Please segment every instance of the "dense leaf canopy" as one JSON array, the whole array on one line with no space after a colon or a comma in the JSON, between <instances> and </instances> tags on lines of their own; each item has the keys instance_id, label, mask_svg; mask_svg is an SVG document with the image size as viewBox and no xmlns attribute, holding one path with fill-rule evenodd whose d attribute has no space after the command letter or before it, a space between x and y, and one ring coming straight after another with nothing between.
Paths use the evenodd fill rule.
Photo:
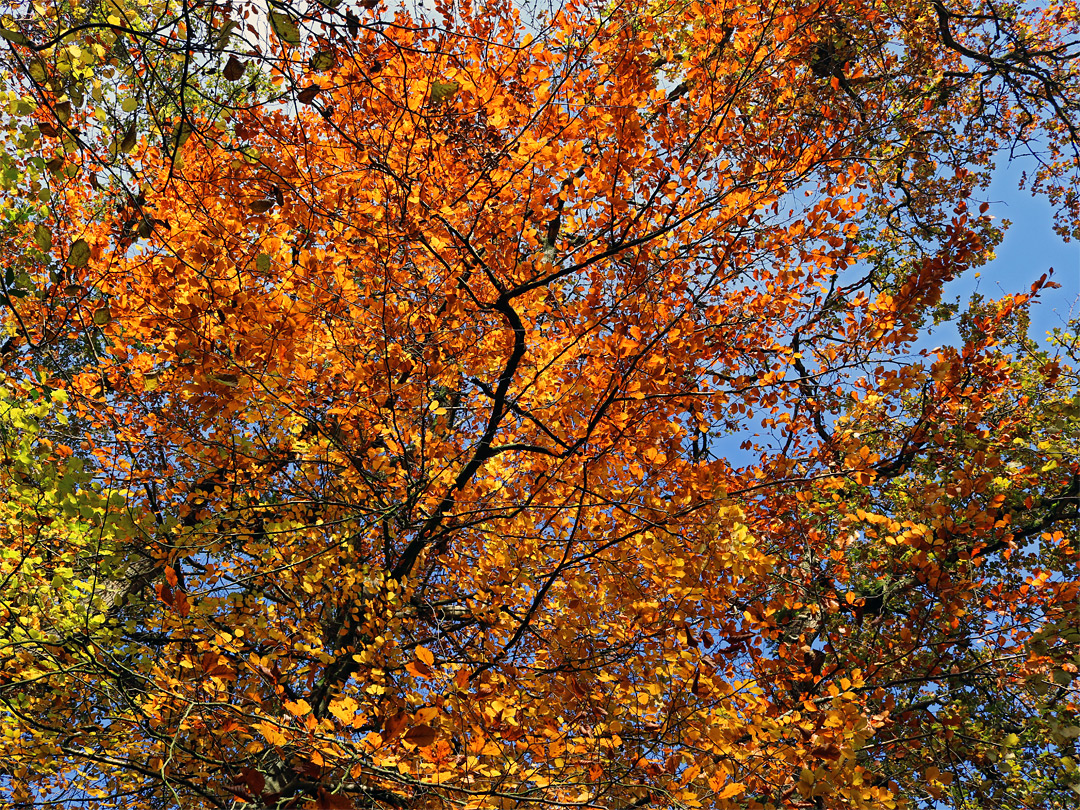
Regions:
<instances>
[{"instance_id":1,"label":"dense leaf canopy","mask_svg":"<svg viewBox=\"0 0 1080 810\"><path fill-rule=\"evenodd\" d=\"M940 0L440 2L424 7L338 1L42 0L6 4L0 24L0 302L5 333L0 352L0 795L10 807L459 809L1073 808L1080 793L1080 544L1080 329L1071 322L1042 344L1028 337L1028 310L1053 283L1040 267L1009 295L954 305L943 286L989 260L1004 231L982 199L996 162L1027 159L1029 187L1053 201L1061 235L1080 236L1080 12L1075 1ZM958 345L928 349L943 319L959 327Z\"/></svg>"}]
</instances>

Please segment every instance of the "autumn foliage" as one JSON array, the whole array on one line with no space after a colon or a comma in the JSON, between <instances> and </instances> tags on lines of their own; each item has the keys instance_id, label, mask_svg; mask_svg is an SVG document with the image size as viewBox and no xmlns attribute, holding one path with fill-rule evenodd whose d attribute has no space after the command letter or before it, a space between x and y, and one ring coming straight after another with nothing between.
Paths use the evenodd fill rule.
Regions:
<instances>
[{"instance_id":1,"label":"autumn foliage","mask_svg":"<svg viewBox=\"0 0 1080 810\"><path fill-rule=\"evenodd\" d=\"M1073 807L1079 791L1080 336L1074 322L1042 345L1028 337L1028 310L1053 283L1041 268L1019 268L1014 294L953 306L944 285L985 262L1004 234L982 194L1004 153L1035 155L1029 183L1055 203L1062 235L1080 233L1080 16L1075 0L1001 4L986 0L710 2L437 3L425 11L372 2L269 3L119 0L85 5L47 0L11 6L2 21L3 382L0 386L0 795L9 807L240 808L722 808ZM944 321L960 332L955 347L927 348Z\"/></svg>"}]
</instances>

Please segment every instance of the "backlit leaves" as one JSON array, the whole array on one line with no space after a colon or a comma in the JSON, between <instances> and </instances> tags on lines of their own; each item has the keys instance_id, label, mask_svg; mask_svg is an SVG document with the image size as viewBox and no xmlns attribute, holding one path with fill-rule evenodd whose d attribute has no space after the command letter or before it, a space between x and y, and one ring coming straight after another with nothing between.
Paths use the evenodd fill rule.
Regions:
<instances>
[{"instance_id":1,"label":"backlit leaves","mask_svg":"<svg viewBox=\"0 0 1080 810\"><path fill-rule=\"evenodd\" d=\"M157 1L75 10L29 11L17 26L36 43L48 18L73 30L37 62L11 41L4 105L4 366L10 415L3 420L6 644L0 683L10 770L0 781L17 799L131 807L336 806L691 808L1067 807L1076 779L1076 568L1077 348L1070 330L1048 351L1027 341L1026 312L1046 286L960 310L941 301L946 283L988 258L1002 231L976 202L997 146L1041 143L1045 188L1065 186L1073 93L1071 4L989 16L983 6L890 5L566 4L543 14L502 1L416 19L397 7L274 4L268 18ZM931 321L956 317L961 341L920 356Z\"/></svg>"}]
</instances>

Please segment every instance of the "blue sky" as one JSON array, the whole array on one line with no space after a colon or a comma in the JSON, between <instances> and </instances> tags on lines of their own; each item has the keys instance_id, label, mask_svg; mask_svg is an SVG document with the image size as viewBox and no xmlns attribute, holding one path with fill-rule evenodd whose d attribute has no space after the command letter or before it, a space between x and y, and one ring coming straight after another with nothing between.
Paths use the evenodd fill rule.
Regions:
<instances>
[{"instance_id":1,"label":"blue sky","mask_svg":"<svg viewBox=\"0 0 1080 810\"><path fill-rule=\"evenodd\" d=\"M991 205L989 214L1012 222L993 262L977 270L979 278L971 271L947 286L945 300L960 296L962 305L974 290L990 299L1007 294L1027 291L1035 280L1053 268L1053 278L1062 288L1044 292L1032 310L1032 321L1029 336L1045 344L1045 333L1055 327L1062 327L1069 318L1080 316L1080 242L1067 243L1053 231L1053 208L1044 197L1033 197L1028 191L1018 191L1023 161L998 171L986 198ZM955 331L947 338L943 329L937 340L942 343L955 339Z\"/></svg>"}]
</instances>

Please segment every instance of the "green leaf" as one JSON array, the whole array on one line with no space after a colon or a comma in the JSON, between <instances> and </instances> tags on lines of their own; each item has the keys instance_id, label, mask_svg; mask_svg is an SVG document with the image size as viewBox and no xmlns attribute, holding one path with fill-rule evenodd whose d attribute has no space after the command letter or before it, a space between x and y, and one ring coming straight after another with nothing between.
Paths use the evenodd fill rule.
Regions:
<instances>
[{"instance_id":1,"label":"green leaf","mask_svg":"<svg viewBox=\"0 0 1080 810\"><path fill-rule=\"evenodd\" d=\"M298 27L294 21L285 14L278 12L271 12L269 16L272 30L280 40L290 45L296 46L300 44L300 32Z\"/></svg>"},{"instance_id":2,"label":"green leaf","mask_svg":"<svg viewBox=\"0 0 1080 810\"><path fill-rule=\"evenodd\" d=\"M131 152L134 148L136 143L136 127L135 122L132 122L125 134L119 146L120 151L126 154Z\"/></svg>"},{"instance_id":3,"label":"green leaf","mask_svg":"<svg viewBox=\"0 0 1080 810\"><path fill-rule=\"evenodd\" d=\"M30 40L21 32L9 30L5 28L0 28L0 37L9 41L15 44L24 45L30 44Z\"/></svg>"},{"instance_id":4,"label":"green leaf","mask_svg":"<svg viewBox=\"0 0 1080 810\"><path fill-rule=\"evenodd\" d=\"M89 244L84 239L80 239L72 243L66 264L75 269L85 267L89 262L91 252Z\"/></svg>"},{"instance_id":5,"label":"green leaf","mask_svg":"<svg viewBox=\"0 0 1080 810\"><path fill-rule=\"evenodd\" d=\"M460 87L458 82L445 82L434 81L430 88L430 101L433 103L438 103L451 98L456 94Z\"/></svg>"},{"instance_id":6,"label":"green leaf","mask_svg":"<svg viewBox=\"0 0 1080 810\"><path fill-rule=\"evenodd\" d=\"M334 66L336 60L333 52L328 50L316 52L311 58L309 62L309 66L312 71L321 72L328 70Z\"/></svg>"},{"instance_id":7,"label":"green leaf","mask_svg":"<svg viewBox=\"0 0 1080 810\"><path fill-rule=\"evenodd\" d=\"M43 251L49 251L52 246L52 235L50 230L42 224L35 225L33 238L36 245Z\"/></svg>"},{"instance_id":8,"label":"green leaf","mask_svg":"<svg viewBox=\"0 0 1080 810\"><path fill-rule=\"evenodd\" d=\"M103 306L94 311L92 318L95 324L99 326L106 326L111 320L111 313L108 306Z\"/></svg>"},{"instance_id":9,"label":"green leaf","mask_svg":"<svg viewBox=\"0 0 1080 810\"><path fill-rule=\"evenodd\" d=\"M174 128L172 135L172 141L174 148L179 149L186 143L192 133L192 129L186 121L184 121Z\"/></svg>"},{"instance_id":10,"label":"green leaf","mask_svg":"<svg viewBox=\"0 0 1080 810\"><path fill-rule=\"evenodd\" d=\"M219 33L217 43L217 51L223 50L230 41L233 31L239 28L239 24L232 20L228 20L222 27Z\"/></svg>"},{"instance_id":11,"label":"green leaf","mask_svg":"<svg viewBox=\"0 0 1080 810\"><path fill-rule=\"evenodd\" d=\"M265 253L260 253L256 258L256 267L258 271L264 273L269 271L271 264L271 259L269 255Z\"/></svg>"}]
</instances>

